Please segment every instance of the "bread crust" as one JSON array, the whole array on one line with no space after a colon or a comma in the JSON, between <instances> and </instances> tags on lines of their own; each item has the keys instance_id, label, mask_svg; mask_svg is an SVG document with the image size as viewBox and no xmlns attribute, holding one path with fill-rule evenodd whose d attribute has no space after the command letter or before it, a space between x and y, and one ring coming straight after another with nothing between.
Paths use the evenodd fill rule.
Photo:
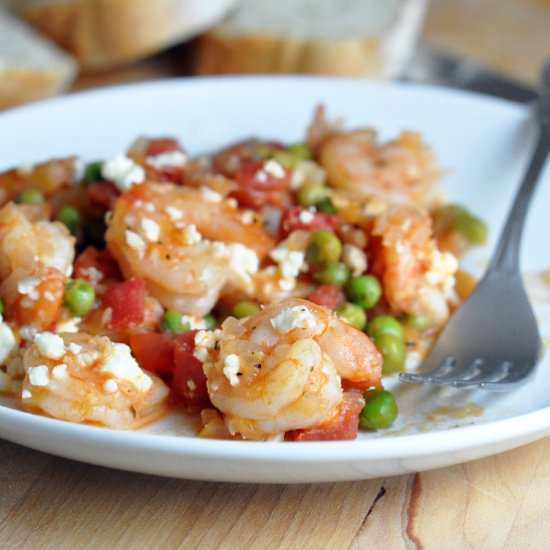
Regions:
<instances>
[{"instance_id":1,"label":"bread crust","mask_svg":"<svg viewBox=\"0 0 550 550\"><path fill-rule=\"evenodd\" d=\"M38 100L64 91L72 80L74 76L74 70L68 67L65 69L41 68L20 68L7 66L0 70L0 109L11 107L25 103Z\"/></svg>"},{"instance_id":2,"label":"bread crust","mask_svg":"<svg viewBox=\"0 0 550 550\"><path fill-rule=\"evenodd\" d=\"M219 28L206 33L198 39L194 69L197 74L262 73L304 73L346 76L379 76L381 69L381 57L379 40L373 38L332 42L316 40L297 39L289 36L285 37L267 33L234 34Z\"/></svg>"},{"instance_id":3,"label":"bread crust","mask_svg":"<svg viewBox=\"0 0 550 550\"><path fill-rule=\"evenodd\" d=\"M190 11L185 0L76 0L41 3L30 1L19 2L16 9L20 15L46 35L73 54L79 61L83 69L93 70L109 68L136 60L157 52L204 28L217 14L220 18L224 10L232 4L232 0L220 0L213 4L205 4L202 12Z\"/></svg>"}]
</instances>

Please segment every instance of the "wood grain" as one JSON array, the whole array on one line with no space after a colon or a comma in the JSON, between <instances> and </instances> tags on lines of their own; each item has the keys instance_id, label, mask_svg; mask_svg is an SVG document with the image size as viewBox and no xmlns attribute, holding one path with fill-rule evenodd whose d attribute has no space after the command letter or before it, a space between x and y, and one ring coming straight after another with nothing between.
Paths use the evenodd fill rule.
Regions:
<instances>
[{"instance_id":1,"label":"wood grain","mask_svg":"<svg viewBox=\"0 0 550 550\"><path fill-rule=\"evenodd\" d=\"M0 548L56 549L201 548L254 549L258 548L339 549L371 548L374 541L383 541L385 550L405 548L448 549L547 549L550 535L550 463L546 458L550 452L550 438L520 449L463 465L414 475L354 482L300 485L261 485L196 482L122 472L53 457L5 442L0 443L4 466L0 480Z\"/></svg>"}]
</instances>

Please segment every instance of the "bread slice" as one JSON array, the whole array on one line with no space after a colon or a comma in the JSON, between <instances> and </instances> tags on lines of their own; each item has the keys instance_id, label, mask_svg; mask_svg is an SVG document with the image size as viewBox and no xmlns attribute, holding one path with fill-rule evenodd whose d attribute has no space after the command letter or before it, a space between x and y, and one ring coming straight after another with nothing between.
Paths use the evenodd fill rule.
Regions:
<instances>
[{"instance_id":1,"label":"bread slice","mask_svg":"<svg viewBox=\"0 0 550 550\"><path fill-rule=\"evenodd\" d=\"M19 0L13 5L16 11L41 31L77 57L83 69L103 69L140 59L197 34L219 21L236 0Z\"/></svg>"},{"instance_id":2,"label":"bread slice","mask_svg":"<svg viewBox=\"0 0 550 550\"><path fill-rule=\"evenodd\" d=\"M0 109L39 99L65 91L75 78L77 71L77 64L70 56L40 36L36 32L4 10L0 10Z\"/></svg>"},{"instance_id":3,"label":"bread slice","mask_svg":"<svg viewBox=\"0 0 550 550\"><path fill-rule=\"evenodd\" d=\"M270 72L299 73L316 73L355 76L395 76L406 61L419 32L427 4L427 0L244 0L227 19L199 39L196 53L195 70L198 74Z\"/></svg>"}]
</instances>

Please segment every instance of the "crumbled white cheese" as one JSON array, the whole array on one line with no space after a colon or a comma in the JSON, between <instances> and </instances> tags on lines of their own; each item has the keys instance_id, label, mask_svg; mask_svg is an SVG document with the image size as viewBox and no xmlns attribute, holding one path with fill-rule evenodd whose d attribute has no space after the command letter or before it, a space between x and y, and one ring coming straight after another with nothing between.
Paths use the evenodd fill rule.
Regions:
<instances>
[{"instance_id":1,"label":"crumbled white cheese","mask_svg":"<svg viewBox=\"0 0 550 550\"><path fill-rule=\"evenodd\" d=\"M298 250L290 250L288 247L288 241L284 240L275 248L270 253L270 258L275 261L278 265L279 270L283 278L289 281L295 282L295 279L304 268L305 252Z\"/></svg>"},{"instance_id":2,"label":"crumbled white cheese","mask_svg":"<svg viewBox=\"0 0 550 550\"><path fill-rule=\"evenodd\" d=\"M315 318L311 312L304 306L293 306L284 309L270 321L274 329L281 334L286 334L295 328L306 329L310 329L316 326Z\"/></svg>"},{"instance_id":3,"label":"crumbled white cheese","mask_svg":"<svg viewBox=\"0 0 550 550\"><path fill-rule=\"evenodd\" d=\"M219 255L226 257L229 261L228 269L231 280L237 285L242 288L248 288L252 283L252 275L257 273L259 266L259 259L255 251L239 243L232 243L219 248Z\"/></svg>"},{"instance_id":4,"label":"crumbled white cheese","mask_svg":"<svg viewBox=\"0 0 550 550\"><path fill-rule=\"evenodd\" d=\"M118 385L115 380L111 379L109 379L104 382L103 387L104 391L107 393L116 393L118 390Z\"/></svg>"},{"instance_id":5,"label":"crumbled white cheese","mask_svg":"<svg viewBox=\"0 0 550 550\"><path fill-rule=\"evenodd\" d=\"M177 221L182 219L183 217L183 212L179 209L175 207L171 206L167 206L165 209L166 214L167 214L172 221Z\"/></svg>"},{"instance_id":6,"label":"crumbled white cheese","mask_svg":"<svg viewBox=\"0 0 550 550\"><path fill-rule=\"evenodd\" d=\"M264 163L263 169L266 173L274 177L279 179L284 177L286 172L283 167L280 163L273 159L269 159Z\"/></svg>"},{"instance_id":7,"label":"crumbled white cheese","mask_svg":"<svg viewBox=\"0 0 550 550\"><path fill-rule=\"evenodd\" d=\"M431 255L430 267L425 276L427 281L431 285L440 287L445 291L450 291L453 289L455 282L455 278L454 276L458 267L458 261L452 253L448 252L441 252L435 248Z\"/></svg>"},{"instance_id":8,"label":"crumbled white cheese","mask_svg":"<svg viewBox=\"0 0 550 550\"><path fill-rule=\"evenodd\" d=\"M223 197L220 193L217 192L206 186L202 186L200 189L203 197L207 202L218 203L222 201Z\"/></svg>"},{"instance_id":9,"label":"crumbled white cheese","mask_svg":"<svg viewBox=\"0 0 550 550\"><path fill-rule=\"evenodd\" d=\"M101 172L102 177L112 182L119 190L123 192L129 189L134 185L145 181L145 169L123 154L118 154L113 158L105 162L102 167Z\"/></svg>"},{"instance_id":10,"label":"crumbled white cheese","mask_svg":"<svg viewBox=\"0 0 550 550\"><path fill-rule=\"evenodd\" d=\"M255 211L251 210L246 210L241 214L240 219L245 225L249 225L255 222L257 218L258 214Z\"/></svg>"},{"instance_id":11,"label":"crumbled white cheese","mask_svg":"<svg viewBox=\"0 0 550 550\"><path fill-rule=\"evenodd\" d=\"M113 343L113 349L110 355L99 368L99 372L106 372L121 380L129 382L140 390L147 391L152 385L152 380L140 367L132 355L128 345L119 343Z\"/></svg>"},{"instance_id":12,"label":"crumbled white cheese","mask_svg":"<svg viewBox=\"0 0 550 550\"><path fill-rule=\"evenodd\" d=\"M188 160L186 155L180 151L171 151L152 156L146 156L145 163L157 169L170 168L179 168L184 166Z\"/></svg>"},{"instance_id":13,"label":"crumbled white cheese","mask_svg":"<svg viewBox=\"0 0 550 550\"><path fill-rule=\"evenodd\" d=\"M314 219L314 212L313 212L309 210L302 210L299 215L299 221L302 223L307 224L311 223Z\"/></svg>"},{"instance_id":14,"label":"crumbled white cheese","mask_svg":"<svg viewBox=\"0 0 550 550\"><path fill-rule=\"evenodd\" d=\"M20 280L17 284L17 289L18 293L24 295L28 295L31 300L36 300L39 298L39 294L36 288L40 283L40 279L33 277L28 277Z\"/></svg>"},{"instance_id":15,"label":"crumbled white cheese","mask_svg":"<svg viewBox=\"0 0 550 550\"><path fill-rule=\"evenodd\" d=\"M356 277L364 273L367 268L367 258L365 252L355 245L349 244L345 244L343 248L342 259L345 265L350 269L352 276Z\"/></svg>"},{"instance_id":16,"label":"crumbled white cheese","mask_svg":"<svg viewBox=\"0 0 550 550\"><path fill-rule=\"evenodd\" d=\"M67 365L63 363L63 364L56 365L52 370L52 375L54 379L58 380L62 380L68 378Z\"/></svg>"},{"instance_id":17,"label":"crumbled white cheese","mask_svg":"<svg viewBox=\"0 0 550 550\"><path fill-rule=\"evenodd\" d=\"M223 372L226 377L229 381L231 386L235 386L239 384L240 380L237 374L240 368L240 359L237 355L233 354L228 354L224 359L224 363Z\"/></svg>"},{"instance_id":18,"label":"crumbled white cheese","mask_svg":"<svg viewBox=\"0 0 550 550\"><path fill-rule=\"evenodd\" d=\"M10 327L5 323L3 321L0 325L0 364L2 364L8 359L12 352L16 349L17 345L14 335Z\"/></svg>"},{"instance_id":19,"label":"crumbled white cheese","mask_svg":"<svg viewBox=\"0 0 550 550\"><path fill-rule=\"evenodd\" d=\"M73 342L71 342L68 347L70 352L75 355L77 355L81 352L82 348L82 346Z\"/></svg>"},{"instance_id":20,"label":"crumbled white cheese","mask_svg":"<svg viewBox=\"0 0 550 550\"><path fill-rule=\"evenodd\" d=\"M208 359L209 351L215 349L215 348L222 332L218 329L214 330L199 330L196 334L194 340L195 348L193 354L195 358L204 363Z\"/></svg>"},{"instance_id":21,"label":"crumbled white cheese","mask_svg":"<svg viewBox=\"0 0 550 550\"><path fill-rule=\"evenodd\" d=\"M141 237L148 241L153 242L157 242L159 238L160 234L160 227L157 222L153 220L148 218L144 218L138 222L138 231Z\"/></svg>"},{"instance_id":22,"label":"crumbled white cheese","mask_svg":"<svg viewBox=\"0 0 550 550\"><path fill-rule=\"evenodd\" d=\"M24 326L20 328L19 333L21 337L25 340L29 341L33 340L37 332L36 328L32 326Z\"/></svg>"},{"instance_id":23,"label":"crumbled white cheese","mask_svg":"<svg viewBox=\"0 0 550 550\"><path fill-rule=\"evenodd\" d=\"M198 243L202 241L202 235L197 229L195 224L190 224L182 227L182 232L184 240L187 245L193 245Z\"/></svg>"},{"instance_id":24,"label":"crumbled white cheese","mask_svg":"<svg viewBox=\"0 0 550 550\"><path fill-rule=\"evenodd\" d=\"M34 367L29 367L27 371L29 377L29 381L31 385L36 386L45 387L49 385L49 368L45 365L39 365Z\"/></svg>"},{"instance_id":25,"label":"crumbled white cheese","mask_svg":"<svg viewBox=\"0 0 550 550\"><path fill-rule=\"evenodd\" d=\"M78 326L82 319L79 317L73 317L66 320L62 321L57 324L56 329L57 333L75 333L79 332L79 326ZM70 344L69 347L74 344Z\"/></svg>"},{"instance_id":26,"label":"crumbled white cheese","mask_svg":"<svg viewBox=\"0 0 550 550\"><path fill-rule=\"evenodd\" d=\"M189 325L190 330L201 330L206 328L206 321L201 317L196 317L188 315L181 315L181 325Z\"/></svg>"},{"instance_id":27,"label":"crumbled white cheese","mask_svg":"<svg viewBox=\"0 0 550 550\"><path fill-rule=\"evenodd\" d=\"M131 248L139 252L143 252L146 248L146 244L144 240L135 232L130 230L125 230L125 236L127 245Z\"/></svg>"},{"instance_id":28,"label":"crumbled white cheese","mask_svg":"<svg viewBox=\"0 0 550 550\"><path fill-rule=\"evenodd\" d=\"M29 390L25 389L22 391L21 398L24 399L28 399L32 397L32 393Z\"/></svg>"},{"instance_id":29,"label":"crumbled white cheese","mask_svg":"<svg viewBox=\"0 0 550 550\"><path fill-rule=\"evenodd\" d=\"M34 338L34 343L41 355L49 359L53 359L54 360L59 359L64 356L66 352L63 339L56 334L49 332L38 333Z\"/></svg>"}]
</instances>

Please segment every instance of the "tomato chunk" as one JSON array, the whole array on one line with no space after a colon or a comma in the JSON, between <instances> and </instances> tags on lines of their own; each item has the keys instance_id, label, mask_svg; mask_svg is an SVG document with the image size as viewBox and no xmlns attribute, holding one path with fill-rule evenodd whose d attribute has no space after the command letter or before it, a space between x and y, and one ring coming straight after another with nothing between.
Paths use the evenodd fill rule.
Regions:
<instances>
[{"instance_id":1,"label":"tomato chunk","mask_svg":"<svg viewBox=\"0 0 550 550\"><path fill-rule=\"evenodd\" d=\"M325 284L319 286L312 292L308 298L312 302L332 309L336 309L341 304L346 301L346 296L341 286L330 284Z\"/></svg>"},{"instance_id":2,"label":"tomato chunk","mask_svg":"<svg viewBox=\"0 0 550 550\"><path fill-rule=\"evenodd\" d=\"M130 345L133 354L141 367L146 370L161 375L174 372L174 339L172 334L162 333L135 333L130 336Z\"/></svg>"},{"instance_id":3,"label":"tomato chunk","mask_svg":"<svg viewBox=\"0 0 550 550\"><path fill-rule=\"evenodd\" d=\"M74 270L74 278L79 278L87 280L93 284L98 281L93 280L98 277L90 268L97 270L101 274L103 279L121 280L122 278L118 265L107 249L100 251L93 246L89 246L75 259Z\"/></svg>"},{"instance_id":4,"label":"tomato chunk","mask_svg":"<svg viewBox=\"0 0 550 550\"><path fill-rule=\"evenodd\" d=\"M123 330L129 327L129 325L140 325L144 320L145 296L145 283L142 279L136 278L131 278L129 280L111 285L107 290L104 297L103 304L107 307L111 308L112 311L109 323L110 328L117 330Z\"/></svg>"},{"instance_id":5,"label":"tomato chunk","mask_svg":"<svg viewBox=\"0 0 550 550\"><path fill-rule=\"evenodd\" d=\"M194 346L194 338L197 331L193 330L180 335L176 336L174 340L174 371L172 387L173 394L176 400L188 409L197 411L206 407L211 406L206 385L206 379L201 362L193 356Z\"/></svg>"},{"instance_id":6,"label":"tomato chunk","mask_svg":"<svg viewBox=\"0 0 550 550\"><path fill-rule=\"evenodd\" d=\"M303 222L300 218L300 213L305 212L311 213L310 211L300 206L294 206L286 211L282 216L279 228L279 234L280 238L285 238L294 231L299 230L313 231L323 229L335 232L338 222L338 216L322 212L313 212L313 218L307 222Z\"/></svg>"},{"instance_id":7,"label":"tomato chunk","mask_svg":"<svg viewBox=\"0 0 550 550\"><path fill-rule=\"evenodd\" d=\"M94 205L104 210L108 210L112 209L117 198L120 194L114 184L108 181L99 181L86 188L86 194L89 201Z\"/></svg>"},{"instance_id":8,"label":"tomato chunk","mask_svg":"<svg viewBox=\"0 0 550 550\"><path fill-rule=\"evenodd\" d=\"M365 404L361 394L357 393L345 393L343 401L337 414L327 422L307 429L290 431L285 435L285 439L292 441L317 441L340 440L352 440L357 437L359 422L359 414Z\"/></svg>"},{"instance_id":9,"label":"tomato chunk","mask_svg":"<svg viewBox=\"0 0 550 550\"><path fill-rule=\"evenodd\" d=\"M178 151L183 152L183 148L179 143L177 139L173 138L166 137L162 138L150 139L146 151L146 156L156 156L164 153Z\"/></svg>"}]
</instances>

